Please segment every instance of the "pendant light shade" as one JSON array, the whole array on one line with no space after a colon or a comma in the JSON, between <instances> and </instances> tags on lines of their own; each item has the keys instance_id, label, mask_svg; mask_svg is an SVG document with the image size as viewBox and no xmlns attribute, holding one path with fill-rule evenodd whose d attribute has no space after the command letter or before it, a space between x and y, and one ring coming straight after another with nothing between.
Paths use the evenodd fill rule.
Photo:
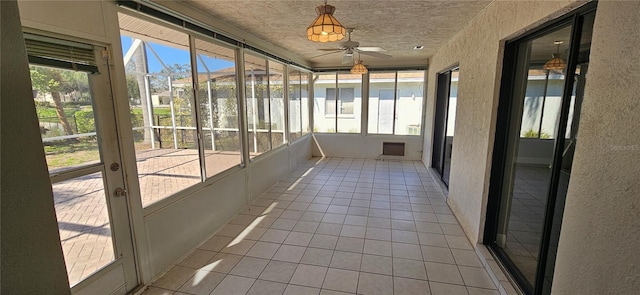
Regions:
<instances>
[{"instance_id":1,"label":"pendant light shade","mask_svg":"<svg viewBox=\"0 0 640 295\"><path fill-rule=\"evenodd\" d=\"M546 70L563 70L566 66L566 62L555 54L553 54L551 59L544 64L543 68Z\"/></svg>"},{"instance_id":2,"label":"pendant light shade","mask_svg":"<svg viewBox=\"0 0 640 295\"><path fill-rule=\"evenodd\" d=\"M359 60L352 68L350 71L352 74L358 74L362 75L367 73L368 71L368 69L363 65L361 60Z\"/></svg>"},{"instance_id":3,"label":"pendant light shade","mask_svg":"<svg viewBox=\"0 0 640 295\"><path fill-rule=\"evenodd\" d=\"M334 6L326 4L326 0L324 5L319 6L315 8L318 16L310 25L307 29L307 39L314 42L332 42L342 40L346 35L346 28L340 24L340 23L333 15L335 8Z\"/></svg>"},{"instance_id":4,"label":"pendant light shade","mask_svg":"<svg viewBox=\"0 0 640 295\"><path fill-rule=\"evenodd\" d=\"M544 64L543 69L548 70L564 70L566 66L566 62L560 57L559 48L560 44L564 43L562 42L564 41L555 41L554 44L557 45L557 52L554 54L552 54L552 59L551 59Z\"/></svg>"}]
</instances>

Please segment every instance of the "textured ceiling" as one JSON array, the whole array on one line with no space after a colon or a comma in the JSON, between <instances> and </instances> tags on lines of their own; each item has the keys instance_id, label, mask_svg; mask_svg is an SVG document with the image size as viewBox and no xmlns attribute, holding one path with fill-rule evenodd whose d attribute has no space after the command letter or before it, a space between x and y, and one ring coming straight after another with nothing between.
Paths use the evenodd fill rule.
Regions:
<instances>
[{"instance_id":1,"label":"textured ceiling","mask_svg":"<svg viewBox=\"0 0 640 295\"><path fill-rule=\"evenodd\" d=\"M333 0L327 3L336 7L335 17L346 27L356 28L351 40L360 42L360 46L378 46L387 50L386 54L393 55L392 59L384 60L362 55L363 64L371 66L426 65L430 56L468 23L491 1L468 1L446 0L432 1L428 0L418 1L345 0L340 1ZM316 16L315 7L321 5L324 1L310 1L306 0L288 1L266 0L261 1L251 0L190 0L183 3L206 13L215 18L234 26L274 45L294 53L309 61L315 68L328 67L341 67L342 54L338 53L319 57L315 57L326 52L316 50L323 48L339 48L339 42L317 43L306 40L306 29ZM413 50L416 45L425 46L422 50Z\"/></svg>"}]
</instances>

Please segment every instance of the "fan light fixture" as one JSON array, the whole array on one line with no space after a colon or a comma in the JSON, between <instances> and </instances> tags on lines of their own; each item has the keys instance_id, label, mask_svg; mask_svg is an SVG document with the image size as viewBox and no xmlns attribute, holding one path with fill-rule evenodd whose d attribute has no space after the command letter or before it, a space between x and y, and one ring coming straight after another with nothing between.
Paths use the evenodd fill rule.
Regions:
<instances>
[{"instance_id":1,"label":"fan light fixture","mask_svg":"<svg viewBox=\"0 0 640 295\"><path fill-rule=\"evenodd\" d=\"M311 23L307 29L307 39L314 42L332 42L342 40L346 35L346 28L332 15L335 11L335 7L327 4L327 1L325 0L325 4L317 7L316 10L318 17Z\"/></svg>"},{"instance_id":2,"label":"fan light fixture","mask_svg":"<svg viewBox=\"0 0 640 295\"><path fill-rule=\"evenodd\" d=\"M543 68L546 70L564 70L566 66L566 62L560 57L559 48L560 44L564 43L562 42L564 41L555 41L554 44L557 45L557 52L554 54L552 54L552 58L544 64Z\"/></svg>"},{"instance_id":3,"label":"fan light fixture","mask_svg":"<svg viewBox=\"0 0 640 295\"><path fill-rule=\"evenodd\" d=\"M368 71L368 69L362 64L362 60L358 60L358 62L350 69L351 74L358 74L362 75L367 73Z\"/></svg>"}]
</instances>

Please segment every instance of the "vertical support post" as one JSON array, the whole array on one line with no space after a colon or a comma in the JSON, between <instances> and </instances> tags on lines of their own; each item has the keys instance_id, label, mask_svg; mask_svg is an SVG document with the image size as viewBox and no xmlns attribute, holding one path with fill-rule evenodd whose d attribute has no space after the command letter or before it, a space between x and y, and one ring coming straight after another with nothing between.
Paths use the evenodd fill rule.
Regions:
<instances>
[{"instance_id":1,"label":"vertical support post","mask_svg":"<svg viewBox=\"0 0 640 295\"><path fill-rule=\"evenodd\" d=\"M154 127L153 112L153 108L150 87L150 79L149 75L145 75L144 81L145 83L145 89L146 95L145 99L147 100L147 106L148 119L150 126L149 125L150 131L150 135L151 145L152 149L155 149L155 132Z\"/></svg>"},{"instance_id":2,"label":"vertical support post","mask_svg":"<svg viewBox=\"0 0 640 295\"><path fill-rule=\"evenodd\" d=\"M207 72L207 90L208 100L209 118L210 132L212 144L212 150L215 151L215 132L213 118L212 98L211 79L211 72L204 60L199 54L198 56L196 51L197 60L198 59L200 60L203 67ZM229 99L231 98L226 98Z\"/></svg>"},{"instance_id":3,"label":"vertical support post","mask_svg":"<svg viewBox=\"0 0 640 295\"><path fill-rule=\"evenodd\" d=\"M319 79L319 75L315 75L312 73L307 73L308 77L307 89L308 91L308 108L309 124L308 128L310 133L314 133L315 127L315 120L314 116L315 104L316 103L315 98L315 82Z\"/></svg>"},{"instance_id":4,"label":"vertical support post","mask_svg":"<svg viewBox=\"0 0 640 295\"><path fill-rule=\"evenodd\" d=\"M271 88L270 69L270 61L267 61L266 66L267 64L265 71L265 77L267 77L267 85L266 89L267 97L267 105L268 103L267 114L264 116L269 118L268 131L268 143L269 149L270 151L273 147L272 142L272 126L273 118L271 118L271 91L270 86Z\"/></svg>"},{"instance_id":5,"label":"vertical support post","mask_svg":"<svg viewBox=\"0 0 640 295\"><path fill-rule=\"evenodd\" d=\"M390 133L395 135L396 131L395 129L396 125L397 117L397 110L398 90L398 73L399 72L395 71L395 75L394 90L394 103L393 114L392 129L392 133Z\"/></svg>"},{"instance_id":6,"label":"vertical support post","mask_svg":"<svg viewBox=\"0 0 640 295\"><path fill-rule=\"evenodd\" d=\"M252 116L253 136L254 140L253 143L254 149L254 153L258 153L257 144L257 133L256 122L257 106L255 94L255 75L253 67L251 70L251 89L252 111Z\"/></svg>"},{"instance_id":7,"label":"vertical support post","mask_svg":"<svg viewBox=\"0 0 640 295\"><path fill-rule=\"evenodd\" d=\"M207 88L208 102L209 116L210 134L211 138L212 150L214 151L216 150L215 145L215 132L214 127L215 129L213 118L212 97L211 80L210 75L210 71L206 74L208 75ZM226 98L229 99L231 98Z\"/></svg>"},{"instance_id":8,"label":"vertical support post","mask_svg":"<svg viewBox=\"0 0 640 295\"><path fill-rule=\"evenodd\" d=\"M303 125L302 120L303 122L302 115L303 117L302 98L302 72L298 72L298 77L299 81L298 86L298 90L297 90L299 98L298 97L298 101L299 107L298 105L299 110L300 110L298 119L299 123L299 128L300 138L303 134Z\"/></svg>"},{"instance_id":9,"label":"vertical support post","mask_svg":"<svg viewBox=\"0 0 640 295\"><path fill-rule=\"evenodd\" d=\"M283 144L287 144L289 139L291 130L289 124L290 119L289 116L289 102L290 104L289 95L289 66L284 66L283 79L282 83L283 91L283 117L284 121L283 132Z\"/></svg>"},{"instance_id":10,"label":"vertical support post","mask_svg":"<svg viewBox=\"0 0 640 295\"><path fill-rule=\"evenodd\" d=\"M172 127L174 144L174 148L178 150L177 136L177 132L176 121L174 105L173 89L171 76L168 76L169 93L170 101L170 109L171 113Z\"/></svg>"},{"instance_id":11,"label":"vertical support post","mask_svg":"<svg viewBox=\"0 0 640 295\"><path fill-rule=\"evenodd\" d=\"M362 89L361 94L362 92L361 99L361 134L365 137L368 133L368 121L369 95L369 73L365 73L367 74L362 75L362 84L361 82Z\"/></svg>"},{"instance_id":12,"label":"vertical support post","mask_svg":"<svg viewBox=\"0 0 640 295\"><path fill-rule=\"evenodd\" d=\"M240 139L240 144L242 159L242 165L246 167L249 160L248 132L248 121L246 109L246 99L245 70L244 55L242 49L236 49L235 52L236 60L236 64L235 68L236 72L236 95L238 115L238 135Z\"/></svg>"},{"instance_id":13,"label":"vertical support post","mask_svg":"<svg viewBox=\"0 0 640 295\"><path fill-rule=\"evenodd\" d=\"M337 133L338 133L338 116L341 111L339 111L339 105L340 105L338 100L340 97L340 92L338 79L339 73L336 73L335 76L335 94L334 92L335 98L335 126L334 124L335 129L334 132Z\"/></svg>"},{"instance_id":14,"label":"vertical support post","mask_svg":"<svg viewBox=\"0 0 640 295\"><path fill-rule=\"evenodd\" d=\"M204 142L200 109L200 100L198 96L199 91L197 63L196 40L193 34L189 34L189 44L190 54L191 72L192 94L193 99L191 101L192 109L191 107L192 115L196 129L196 147L198 151L201 176L201 181L205 182L207 178L206 165L206 157L204 149Z\"/></svg>"}]
</instances>

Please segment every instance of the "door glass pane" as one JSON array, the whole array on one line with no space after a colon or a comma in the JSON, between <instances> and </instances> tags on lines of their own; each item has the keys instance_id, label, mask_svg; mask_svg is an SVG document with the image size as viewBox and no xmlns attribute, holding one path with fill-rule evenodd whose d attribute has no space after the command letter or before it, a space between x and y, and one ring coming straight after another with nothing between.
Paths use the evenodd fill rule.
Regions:
<instances>
[{"instance_id":1,"label":"door glass pane","mask_svg":"<svg viewBox=\"0 0 640 295\"><path fill-rule=\"evenodd\" d=\"M564 85L563 69L546 69L542 66L555 55L566 60L568 47L570 43L571 27L567 26L521 45L522 50L527 53L520 56L518 62L523 63L524 81L515 89L516 96L511 120L514 127L508 140L507 164L505 168L504 193L498 231L497 243L504 251L520 273L528 283L530 287L535 285L539 251L542 235L549 186L552 172L550 166L553 160L554 150L554 140L545 140L554 137L558 123L561 97ZM558 41L564 42L561 44L553 44Z\"/></svg>"},{"instance_id":2,"label":"door glass pane","mask_svg":"<svg viewBox=\"0 0 640 295\"><path fill-rule=\"evenodd\" d=\"M285 123L284 100L284 75L283 77L284 69L284 65L280 63L269 61L269 68L270 108L271 137L272 147L273 148L277 147L285 143Z\"/></svg>"},{"instance_id":3,"label":"door glass pane","mask_svg":"<svg viewBox=\"0 0 640 295\"><path fill-rule=\"evenodd\" d=\"M424 71L399 71L397 75L397 91L398 95L396 105L396 117L395 135L420 135L422 119L422 106L424 86Z\"/></svg>"},{"instance_id":4,"label":"door glass pane","mask_svg":"<svg viewBox=\"0 0 640 295\"><path fill-rule=\"evenodd\" d=\"M201 181L199 157L195 127L195 115L193 111L193 94L188 35L141 19L123 14L119 14L119 18L129 99L142 203L145 207ZM163 32L158 35L151 36L145 32Z\"/></svg>"},{"instance_id":5,"label":"door glass pane","mask_svg":"<svg viewBox=\"0 0 640 295\"><path fill-rule=\"evenodd\" d=\"M240 134L238 119L236 81L235 50L221 46L202 40L196 39L196 53L198 77L198 96L200 107L203 138L205 153L206 175L210 177L232 167L237 166L241 163Z\"/></svg>"},{"instance_id":6,"label":"door glass pane","mask_svg":"<svg viewBox=\"0 0 640 295\"><path fill-rule=\"evenodd\" d=\"M301 135L301 78L300 71L294 69L289 71L289 94L289 117L290 139L293 142L297 137L298 139Z\"/></svg>"},{"instance_id":7,"label":"door glass pane","mask_svg":"<svg viewBox=\"0 0 640 295\"><path fill-rule=\"evenodd\" d=\"M31 78L35 103L47 162L50 174L63 174L77 167L101 163L91 89L88 73L40 66L30 65ZM60 237L69 279L70 287L115 260L114 249L102 173L98 172L53 184L54 205L58 222Z\"/></svg>"},{"instance_id":8,"label":"door glass pane","mask_svg":"<svg viewBox=\"0 0 640 295\"><path fill-rule=\"evenodd\" d=\"M33 94L49 171L60 171L81 165L100 162L100 157L96 133L95 119L93 111L92 96L90 90L90 85L87 73L41 66L37 65L30 65L30 70L33 90Z\"/></svg>"},{"instance_id":9,"label":"door glass pane","mask_svg":"<svg viewBox=\"0 0 640 295\"><path fill-rule=\"evenodd\" d=\"M310 125L309 106L309 74L302 72L301 75L301 116L302 130L302 134L310 133L310 128L309 123Z\"/></svg>"},{"instance_id":10,"label":"door glass pane","mask_svg":"<svg viewBox=\"0 0 640 295\"><path fill-rule=\"evenodd\" d=\"M96 271L112 262L115 258L109 217L102 173L98 172L58 183L52 184L55 207L61 241L70 285L72 286Z\"/></svg>"},{"instance_id":11,"label":"door glass pane","mask_svg":"<svg viewBox=\"0 0 640 295\"><path fill-rule=\"evenodd\" d=\"M245 73L246 101L249 151L252 158L271 149L271 140L269 134L270 126L269 115L269 98L267 95L267 86L268 79L266 73L267 61L263 58L257 57L249 54L245 54Z\"/></svg>"},{"instance_id":12,"label":"door glass pane","mask_svg":"<svg viewBox=\"0 0 640 295\"><path fill-rule=\"evenodd\" d=\"M336 74L316 74L314 77L314 104L313 108L314 116L314 132L336 133L336 108L337 91Z\"/></svg>"},{"instance_id":13,"label":"door glass pane","mask_svg":"<svg viewBox=\"0 0 640 295\"><path fill-rule=\"evenodd\" d=\"M442 172L442 179L448 187L450 178L451 163L453 148L453 143L455 128L455 123L457 104L458 79L459 75L459 70L452 70L449 76L450 80L448 93L449 95L447 105L445 130L443 158L444 158Z\"/></svg>"},{"instance_id":14,"label":"door glass pane","mask_svg":"<svg viewBox=\"0 0 640 295\"><path fill-rule=\"evenodd\" d=\"M338 113L337 128L338 133L360 133L361 125L361 107L362 97L361 93L362 87L362 75L344 74L338 74L338 87L339 91L338 96L337 111Z\"/></svg>"},{"instance_id":15,"label":"door glass pane","mask_svg":"<svg viewBox=\"0 0 640 295\"><path fill-rule=\"evenodd\" d=\"M377 134L393 134L394 108L394 94L396 73L392 72L390 73L370 73L369 83L369 104L368 133Z\"/></svg>"},{"instance_id":16,"label":"door glass pane","mask_svg":"<svg viewBox=\"0 0 640 295\"><path fill-rule=\"evenodd\" d=\"M449 71L441 73L438 73L436 81L436 90L435 107L433 143L432 160L432 167L442 176L443 171L444 143L446 131L447 107L451 72Z\"/></svg>"}]
</instances>

